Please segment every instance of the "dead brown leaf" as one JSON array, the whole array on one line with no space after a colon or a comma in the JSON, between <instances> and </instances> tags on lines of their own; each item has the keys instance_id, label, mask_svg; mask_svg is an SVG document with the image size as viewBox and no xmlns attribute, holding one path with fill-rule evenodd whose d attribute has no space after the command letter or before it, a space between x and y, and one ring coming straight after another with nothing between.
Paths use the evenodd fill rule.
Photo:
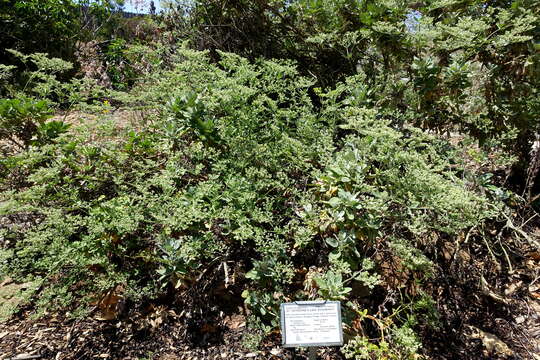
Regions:
<instances>
[{"instance_id":1,"label":"dead brown leaf","mask_svg":"<svg viewBox=\"0 0 540 360\"><path fill-rule=\"evenodd\" d=\"M514 352L509 348L507 344L502 341L495 335L481 330L480 329L470 325L468 326L471 331L470 337L474 339L480 339L488 352L493 355L494 354L501 355L507 357L513 356Z\"/></svg>"},{"instance_id":2,"label":"dead brown leaf","mask_svg":"<svg viewBox=\"0 0 540 360\"><path fill-rule=\"evenodd\" d=\"M230 329L235 330L239 328L244 327L246 324L245 317L242 315L236 314L229 316L225 317L224 321L224 325Z\"/></svg>"},{"instance_id":3,"label":"dead brown leaf","mask_svg":"<svg viewBox=\"0 0 540 360\"><path fill-rule=\"evenodd\" d=\"M106 292L99 301L92 303L99 308L100 313L95 319L103 321L108 321L116 319L118 315L123 309L124 299L123 295L124 287L121 285L117 285L112 289Z\"/></svg>"}]
</instances>

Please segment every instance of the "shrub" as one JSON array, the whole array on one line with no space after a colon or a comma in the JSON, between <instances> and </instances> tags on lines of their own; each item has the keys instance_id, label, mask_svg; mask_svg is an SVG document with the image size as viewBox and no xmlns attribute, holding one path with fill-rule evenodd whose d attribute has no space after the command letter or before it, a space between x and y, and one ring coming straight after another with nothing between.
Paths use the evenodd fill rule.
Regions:
<instances>
[{"instance_id":1,"label":"shrub","mask_svg":"<svg viewBox=\"0 0 540 360\"><path fill-rule=\"evenodd\" d=\"M0 140L7 140L20 149L27 147L38 132L42 132L46 128L52 125L44 125L45 120L50 117L52 110L47 102L43 100L38 101L25 99L0 99ZM53 136L55 135L49 132L49 135ZM42 139L45 133L41 134Z\"/></svg>"},{"instance_id":2,"label":"shrub","mask_svg":"<svg viewBox=\"0 0 540 360\"><path fill-rule=\"evenodd\" d=\"M3 216L29 210L41 219L39 224L24 234L16 232L15 256L3 264L5 270L18 276L46 280L43 291L51 305L65 306L65 302L53 300L55 292L78 283L72 290L73 302L108 291L117 284L124 284L126 293L153 294L161 289L190 282L197 269L212 265L215 259L227 261L244 248L252 249L250 257L243 266L260 268L261 280L254 278L254 290L268 286L278 288L288 285L293 269L285 250L293 228L284 230L294 213L292 206L304 196L310 169L331 149L330 138L314 113L305 89L310 83L298 76L292 65L265 61L253 66L236 56L225 54L219 68L213 65L201 54L183 50L175 69L154 75L133 92L150 104L166 104L162 97L173 98L169 105L159 107L162 116L147 128L127 133L125 141L98 140L112 136L105 131L92 134L92 141L83 134L70 137L60 136L57 142L12 157L9 162L10 171L25 177L29 186L10 195L10 200L1 212ZM171 126L182 130L171 134Z\"/></svg>"},{"instance_id":3,"label":"shrub","mask_svg":"<svg viewBox=\"0 0 540 360\"><path fill-rule=\"evenodd\" d=\"M345 318L355 340L343 350L347 356L389 355L410 356L420 348L413 328L419 324L434 325L434 306L421 287L434 272L430 250L436 240L431 234L450 237L495 215L496 204L458 178L459 160L452 146L411 125L394 127L394 118L358 100L361 78L355 78L322 95L320 111L314 106L308 93L313 83L300 75L291 62L260 60L253 64L238 56L220 52L220 63L212 64L207 54L181 48L172 58L173 66L150 73L121 98L127 106L144 105L157 110L140 127L119 131L105 124L89 134L77 131L10 157L5 166L12 175L4 179L0 216L11 218L23 213L32 214L37 224L25 230L8 227L3 234L13 240L0 270L14 277L43 284L35 299L42 308L84 308L112 295L134 302L197 287L203 275L234 261L243 299L263 334L278 325L279 302L319 297L343 300ZM372 315L357 304L366 293L398 297L384 314ZM374 322L381 332L369 333L352 325L367 321ZM63 126L52 123L42 132L62 132ZM102 318L111 319L122 315L107 309ZM251 343L260 340L258 336L245 341Z\"/></svg>"}]
</instances>

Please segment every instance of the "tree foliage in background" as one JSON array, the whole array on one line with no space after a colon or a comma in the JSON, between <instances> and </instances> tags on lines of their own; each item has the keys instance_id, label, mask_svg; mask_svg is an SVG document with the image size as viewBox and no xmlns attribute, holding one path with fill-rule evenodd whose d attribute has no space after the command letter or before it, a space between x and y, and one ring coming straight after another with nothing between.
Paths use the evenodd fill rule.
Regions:
<instances>
[{"instance_id":1,"label":"tree foliage in background","mask_svg":"<svg viewBox=\"0 0 540 360\"><path fill-rule=\"evenodd\" d=\"M0 49L2 57L6 56L5 49L15 49L26 53L39 52L47 53L52 56L69 59L73 53L73 47L80 33L80 27L79 8L73 0L1 0L0 5Z\"/></svg>"},{"instance_id":2,"label":"tree foliage in background","mask_svg":"<svg viewBox=\"0 0 540 360\"><path fill-rule=\"evenodd\" d=\"M540 8L535 1L517 0L510 2L480 2L476 1L456 2L434 1L420 8L422 15L417 30L410 35L414 49L414 54L409 71L414 92L410 91L411 111L417 111L418 116L411 115L412 120L426 127L439 130L457 130L473 135L482 144L498 142L508 151L520 157L522 168L528 166L530 148L538 136L540 107L538 90L540 83L540 55L538 47L540 32Z\"/></svg>"},{"instance_id":3,"label":"tree foliage in background","mask_svg":"<svg viewBox=\"0 0 540 360\"><path fill-rule=\"evenodd\" d=\"M237 53L252 59L259 57L295 59L302 73L316 77L322 86L331 86L346 75L351 75L355 73L359 59L365 57L370 40L370 27L380 20L396 22L403 18L407 9L394 7L374 1L361 2L346 0L324 1L283 1L277 0L233 1L199 0L184 6L179 5L178 10L170 13L167 18L170 27L175 28L189 37L194 47L202 49L223 50ZM375 34L375 42L384 36L384 32Z\"/></svg>"}]
</instances>

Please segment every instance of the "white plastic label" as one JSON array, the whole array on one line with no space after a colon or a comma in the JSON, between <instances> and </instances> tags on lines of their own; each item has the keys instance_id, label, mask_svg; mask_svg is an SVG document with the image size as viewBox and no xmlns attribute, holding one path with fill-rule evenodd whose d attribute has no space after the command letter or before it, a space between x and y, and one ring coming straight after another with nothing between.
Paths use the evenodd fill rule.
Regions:
<instances>
[{"instance_id":1,"label":"white plastic label","mask_svg":"<svg viewBox=\"0 0 540 360\"><path fill-rule=\"evenodd\" d=\"M328 301L324 302L316 301L304 301L306 302L285 303L281 305L281 319L283 346L287 347L308 346L339 346L343 344L340 303L335 301Z\"/></svg>"}]
</instances>

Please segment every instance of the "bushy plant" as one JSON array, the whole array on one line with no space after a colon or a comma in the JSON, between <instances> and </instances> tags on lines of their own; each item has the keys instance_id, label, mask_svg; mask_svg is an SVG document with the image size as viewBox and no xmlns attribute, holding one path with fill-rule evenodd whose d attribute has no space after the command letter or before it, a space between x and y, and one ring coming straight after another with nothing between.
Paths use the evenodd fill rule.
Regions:
<instances>
[{"instance_id":1,"label":"bushy plant","mask_svg":"<svg viewBox=\"0 0 540 360\"><path fill-rule=\"evenodd\" d=\"M95 79L85 77L81 78L73 77L66 81L63 77L73 69L73 63L49 56L45 53L35 53L25 54L9 48L7 51L19 60L25 66L16 71L17 76L7 78L4 90L9 98L31 98L48 101L50 105L57 107L70 109L74 106L105 95L102 87L98 85Z\"/></svg>"},{"instance_id":2,"label":"bushy plant","mask_svg":"<svg viewBox=\"0 0 540 360\"><path fill-rule=\"evenodd\" d=\"M135 90L137 97L157 106L161 113L160 119L142 131L126 133L126 141L89 140L84 134L69 138L60 136L57 142L10 158L8 169L26 176L29 187L10 194L10 200L3 210L3 215L32 210L42 221L26 234L18 234L15 249L17 256L2 266L13 274L49 279L43 293L54 294L54 289L78 282L79 286L74 290L74 299L105 291L119 283L126 284L133 293L151 284L157 292L166 283L176 287L189 280L202 264L212 264L215 259L226 261L242 248L250 248L252 258L244 264L253 274L253 294L268 287L283 288L289 284L294 270L286 252L289 238L294 229L284 230L295 212L291 206L304 196L310 169L331 147L330 131L326 136L306 93L309 82L299 77L292 65L267 61L253 66L237 56L224 54L220 67L212 65L203 54L181 50L175 69L154 75ZM183 130L172 135L168 129L172 126ZM110 137L105 127L99 138ZM176 99L165 106L164 97ZM160 169L149 177L150 169Z\"/></svg>"},{"instance_id":3,"label":"bushy plant","mask_svg":"<svg viewBox=\"0 0 540 360\"><path fill-rule=\"evenodd\" d=\"M6 140L21 150L30 145L35 135L39 133L41 138L47 137L54 138L58 131L51 132L53 125L45 125L45 120L51 116L52 110L47 102L44 100L37 101L28 99L0 99L0 140ZM48 135L45 128L50 128Z\"/></svg>"},{"instance_id":4,"label":"bushy plant","mask_svg":"<svg viewBox=\"0 0 540 360\"><path fill-rule=\"evenodd\" d=\"M121 130L107 123L108 111L102 111L99 125L88 134L79 129L67 137L61 124L52 123L40 131L56 138L9 157L3 165L9 175L2 179L0 216L11 219L22 213L31 214L35 224L26 230L9 225L1 234L11 239L0 270L18 279L43 284L34 301L42 308L82 308L117 291L128 301L135 302L196 287L204 274L235 261L243 297L249 310L265 330L277 326L280 302L309 298L339 299L344 302L347 325L355 340L343 350L348 357L387 356L406 358L421 349L414 328L434 324L434 306L422 287L434 272L431 253L438 235L451 237L494 216L499 205L459 177L460 161L453 146L377 107L366 90L365 77L353 77L327 93L319 89L320 107L315 107L309 93L314 82L300 75L292 62L260 60L254 63L231 53L219 53L220 63L213 64L208 54L181 47L171 58L171 66L160 67L139 80L128 94L118 94L110 100L153 109L144 123ZM358 302L368 294L382 293L394 300L384 314L370 315L367 309L359 310ZM370 320L381 332L368 332L360 324ZM122 315L108 312L105 319Z\"/></svg>"},{"instance_id":5,"label":"bushy plant","mask_svg":"<svg viewBox=\"0 0 540 360\"><path fill-rule=\"evenodd\" d=\"M360 77L324 95L326 99L324 115L329 123L335 123L342 131L342 144L319 174L315 189L319 202L311 207L319 209L318 223L312 225L327 239L329 271L316 279L321 297L352 300L351 310L357 300L353 291L355 282L363 286L362 293L374 293L374 288L383 284L389 292L405 293L412 290L416 295L433 273L433 261L426 254L437 245L436 238L431 241L433 232L442 236L455 236L468 228L481 225L487 219L494 217L499 206L460 178L460 162L453 146L411 125L395 127L393 118L375 109L356 104L356 91ZM383 334L377 342L368 341L366 336L372 338L363 331L343 350L347 357L360 359L385 356L391 358L407 358L417 352L419 345L413 329L417 324L416 316L426 310L414 306L419 299L413 297L401 299L387 319L379 313L378 318L365 315L356 318L375 322Z\"/></svg>"}]
</instances>

